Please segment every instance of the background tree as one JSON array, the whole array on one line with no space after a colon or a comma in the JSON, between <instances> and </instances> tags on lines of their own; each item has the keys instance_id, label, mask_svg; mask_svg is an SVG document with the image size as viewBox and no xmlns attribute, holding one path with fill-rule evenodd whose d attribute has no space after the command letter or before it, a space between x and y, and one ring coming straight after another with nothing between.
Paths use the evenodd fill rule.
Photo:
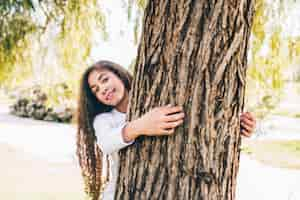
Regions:
<instances>
[{"instance_id":1,"label":"background tree","mask_svg":"<svg viewBox=\"0 0 300 200\"><path fill-rule=\"evenodd\" d=\"M239 123L239 114L243 111L247 60L247 52L253 13L254 1L224 1L220 0L211 2L203 1L164 1L154 0L148 2L144 16L143 29L134 72L134 80L130 100L129 120L135 119L154 107L170 103L174 105L183 105L186 113L185 123L182 127L178 128L174 136L156 137L139 137L134 144L121 152L120 175L115 199L235 199L236 177L239 164L240 128Z\"/></svg>"},{"instance_id":2,"label":"background tree","mask_svg":"<svg viewBox=\"0 0 300 200\"><path fill-rule=\"evenodd\" d=\"M64 0L52 1L16 0L0 1L0 77L1 87L7 88L12 91L17 91L20 89L26 89L35 85L41 85L44 91L46 91L49 97L47 102L48 106L59 105L59 95L52 90L56 84L66 84L72 91L73 105L78 89L78 81L81 73L90 61L89 58L91 49L95 42L95 37L105 39L107 35L105 27L105 20L97 0L90 1L84 0L74 0L66 1ZM65 95L66 99L71 95Z\"/></svg>"},{"instance_id":3,"label":"background tree","mask_svg":"<svg viewBox=\"0 0 300 200\"><path fill-rule=\"evenodd\" d=\"M293 11L299 5L299 1L292 0L282 1L278 0L272 1L260 0L256 0L255 7L255 13L250 40L249 57L249 70L247 76L248 87L246 91L247 101L246 106L255 113L258 118L265 118L271 114L276 114L278 105L286 95L284 91L289 81L294 81L297 76L293 77L289 74L296 74L299 63L299 57L296 49L300 48L298 41L299 41L299 32L292 22L291 18L293 18Z\"/></svg>"}]
</instances>

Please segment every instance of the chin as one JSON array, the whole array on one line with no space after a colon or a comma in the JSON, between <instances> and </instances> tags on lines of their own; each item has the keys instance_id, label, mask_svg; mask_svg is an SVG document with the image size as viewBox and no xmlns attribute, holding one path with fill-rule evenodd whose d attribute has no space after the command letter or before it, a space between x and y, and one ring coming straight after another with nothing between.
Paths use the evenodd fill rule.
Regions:
<instances>
[{"instance_id":1,"label":"chin","mask_svg":"<svg viewBox=\"0 0 300 200\"><path fill-rule=\"evenodd\" d=\"M111 102L107 103L107 105L115 107L120 103L117 102Z\"/></svg>"},{"instance_id":2,"label":"chin","mask_svg":"<svg viewBox=\"0 0 300 200\"><path fill-rule=\"evenodd\" d=\"M113 103L109 102L111 103L106 103L106 105L114 107L117 105L114 103Z\"/></svg>"}]
</instances>

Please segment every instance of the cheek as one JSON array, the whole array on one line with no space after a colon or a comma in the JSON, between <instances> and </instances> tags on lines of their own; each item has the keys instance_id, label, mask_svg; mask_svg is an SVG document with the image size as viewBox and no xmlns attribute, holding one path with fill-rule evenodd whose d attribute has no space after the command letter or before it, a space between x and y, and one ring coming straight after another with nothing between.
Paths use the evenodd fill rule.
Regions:
<instances>
[{"instance_id":1,"label":"cheek","mask_svg":"<svg viewBox=\"0 0 300 200\"><path fill-rule=\"evenodd\" d=\"M123 82L120 80L116 78L114 81L114 85L118 91L118 94L123 96L125 88Z\"/></svg>"},{"instance_id":2,"label":"cheek","mask_svg":"<svg viewBox=\"0 0 300 200\"><path fill-rule=\"evenodd\" d=\"M124 97L125 93L125 88L123 84L124 83L121 83L120 88L120 93L121 97Z\"/></svg>"},{"instance_id":3,"label":"cheek","mask_svg":"<svg viewBox=\"0 0 300 200\"><path fill-rule=\"evenodd\" d=\"M102 96L98 93L96 96L97 100L101 102L101 103L105 103L105 100L103 96Z\"/></svg>"}]
</instances>

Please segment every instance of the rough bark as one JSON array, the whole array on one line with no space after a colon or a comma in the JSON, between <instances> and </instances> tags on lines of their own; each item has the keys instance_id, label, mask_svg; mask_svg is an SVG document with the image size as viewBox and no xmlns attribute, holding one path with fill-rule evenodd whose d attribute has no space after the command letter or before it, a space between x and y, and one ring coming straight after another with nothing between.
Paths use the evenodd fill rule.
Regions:
<instances>
[{"instance_id":1,"label":"rough bark","mask_svg":"<svg viewBox=\"0 0 300 200\"><path fill-rule=\"evenodd\" d=\"M130 109L127 116L129 120L137 118L153 107L170 103L174 105L183 105L186 115L184 125L178 128L174 136L152 137L139 137L134 144L120 152L121 160L117 190L115 199L135 199L142 200L146 199L189 200L193 199L202 200L235 200L236 178L239 165L240 130L239 115L243 109L247 60L248 41L252 22L254 0L175 0L149 0L144 17L143 32L138 52L137 63L134 70L134 77L133 88L130 94Z\"/></svg>"}]
</instances>

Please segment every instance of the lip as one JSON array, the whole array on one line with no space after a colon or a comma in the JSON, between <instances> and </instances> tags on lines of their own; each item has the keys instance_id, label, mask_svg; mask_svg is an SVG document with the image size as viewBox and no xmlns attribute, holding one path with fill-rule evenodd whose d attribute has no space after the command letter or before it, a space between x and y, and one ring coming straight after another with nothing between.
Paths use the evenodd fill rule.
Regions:
<instances>
[{"instance_id":1,"label":"lip","mask_svg":"<svg viewBox=\"0 0 300 200\"><path fill-rule=\"evenodd\" d=\"M105 95L105 99L107 100L111 100L114 92L115 92L115 89L114 88L112 89Z\"/></svg>"}]
</instances>

